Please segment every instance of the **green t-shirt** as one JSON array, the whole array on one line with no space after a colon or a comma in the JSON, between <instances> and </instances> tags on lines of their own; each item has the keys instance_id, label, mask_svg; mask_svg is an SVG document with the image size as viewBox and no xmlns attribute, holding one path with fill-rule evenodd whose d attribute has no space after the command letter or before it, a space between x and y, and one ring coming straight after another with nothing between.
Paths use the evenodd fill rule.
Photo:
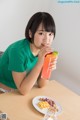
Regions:
<instances>
[{"instance_id":1,"label":"green t-shirt","mask_svg":"<svg viewBox=\"0 0 80 120\"><path fill-rule=\"evenodd\" d=\"M3 54L0 58L0 82L10 87L15 89L17 88L14 82L12 75L12 71L18 72L22 72L26 71L27 74L31 71L36 64L38 59L38 57L34 56L31 51L30 48L30 43L27 39L23 39L21 40L20 40L10 45Z\"/></svg>"}]
</instances>

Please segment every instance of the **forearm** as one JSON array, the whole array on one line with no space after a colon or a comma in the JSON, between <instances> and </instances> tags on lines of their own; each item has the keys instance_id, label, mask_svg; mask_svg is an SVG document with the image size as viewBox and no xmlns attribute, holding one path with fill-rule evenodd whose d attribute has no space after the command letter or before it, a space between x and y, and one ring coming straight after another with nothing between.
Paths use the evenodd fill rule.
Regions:
<instances>
[{"instance_id":1,"label":"forearm","mask_svg":"<svg viewBox=\"0 0 80 120\"><path fill-rule=\"evenodd\" d=\"M38 77L42 68L42 65L38 63L37 63L30 73L25 77L23 81L22 81L19 89L22 94L27 94L31 89L37 80Z\"/></svg>"}]
</instances>

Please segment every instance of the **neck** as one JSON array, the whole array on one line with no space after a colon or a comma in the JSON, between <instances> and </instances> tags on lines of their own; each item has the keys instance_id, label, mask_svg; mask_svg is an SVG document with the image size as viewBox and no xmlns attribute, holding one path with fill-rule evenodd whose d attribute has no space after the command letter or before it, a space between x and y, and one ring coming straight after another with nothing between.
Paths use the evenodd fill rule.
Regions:
<instances>
[{"instance_id":1,"label":"neck","mask_svg":"<svg viewBox=\"0 0 80 120\"><path fill-rule=\"evenodd\" d=\"M33 55L36 56L37 56L40 50L39 48L38 50L37 46L36 48L34 44L30 43L30 48L32 52Z\"/></svg>"}]
</instances>

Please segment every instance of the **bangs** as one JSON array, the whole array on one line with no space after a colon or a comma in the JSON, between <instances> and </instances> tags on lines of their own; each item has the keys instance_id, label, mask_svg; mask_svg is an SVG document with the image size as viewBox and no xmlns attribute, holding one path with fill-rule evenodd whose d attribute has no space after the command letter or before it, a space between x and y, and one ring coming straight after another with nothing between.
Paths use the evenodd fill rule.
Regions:
<instances>
[{"instance_id":1,"label":"bangs","mask_svg":"<svg viewBox=\"0 0 80 120\"><path fill-rule=\"evenodd\" d=\"M42 24L45 30L45 31L55 33L55 24L53 20L48 18L46 18L42 20Z\"/></svg>"}]
</instances>

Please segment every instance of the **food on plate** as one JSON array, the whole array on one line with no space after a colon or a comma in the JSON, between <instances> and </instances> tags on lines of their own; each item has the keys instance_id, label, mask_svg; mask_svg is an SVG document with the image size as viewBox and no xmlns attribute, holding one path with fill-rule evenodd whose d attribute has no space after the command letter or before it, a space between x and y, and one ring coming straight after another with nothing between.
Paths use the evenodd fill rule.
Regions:
<instances>
[{"instance_id":1,"label":"food on plate","mask_svg":"<svg viewBox=\"0 0 80 120\"><path fill-rule=\"evenodd\" d=\"M53 107L54 105L55 107L55 102L53 100L46 98L41 98L39 100L41 101L45 101L49 103L49 105Z\"/></svg>"},{"instance_id":2,"label":"food on plate","mask_svg":"<svg viewBox=\"0 0 80 120\"><path fill-rule=\"evenodd\" d=\"M48 108L53 107L54 112L58 112L58 110L57 106L53 100L46 98L39 98L38 107L42 109L44 108Z\"/></svg>"},{"instance_id":3,"label":"food on plate","mask_svg":"<svg viewBox=\"0 0 80 120\"><path fill-rule=\"evenodd\" d=\"M38 107L42 109L45 108L49 108L50 106L48 102L46 101L41 101L39 102L38 103Z\"/></svg>"}]
</instances>

